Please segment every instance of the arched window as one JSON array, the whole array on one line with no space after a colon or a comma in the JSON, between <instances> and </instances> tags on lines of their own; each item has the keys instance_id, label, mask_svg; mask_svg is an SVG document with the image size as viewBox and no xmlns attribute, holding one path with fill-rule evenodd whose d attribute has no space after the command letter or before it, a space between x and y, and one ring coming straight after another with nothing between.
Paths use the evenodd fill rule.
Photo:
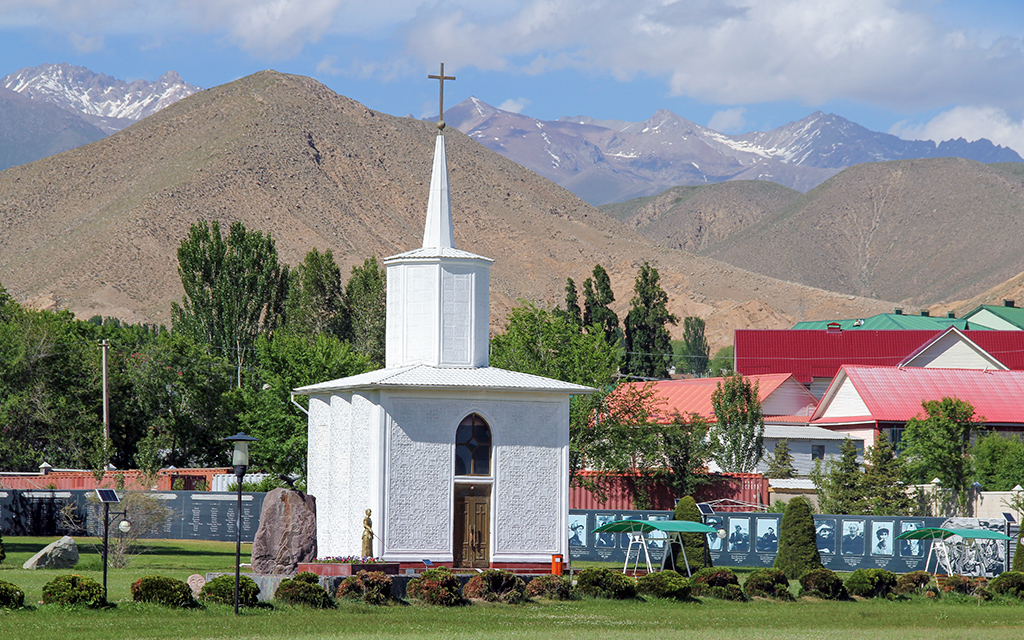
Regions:
<instances>
[{"instance_id":1,"label":"arched window","mask_svg":"<svg viewBox=\"0 0 1024 640\"><path fill-rule=\"evenodd\" d=\"M491 432L486 422L478 415L474 413L466 417L459 425L456 436L455 475L460 476L486 476L490 474Z\"/></svg>"}]
</instances>

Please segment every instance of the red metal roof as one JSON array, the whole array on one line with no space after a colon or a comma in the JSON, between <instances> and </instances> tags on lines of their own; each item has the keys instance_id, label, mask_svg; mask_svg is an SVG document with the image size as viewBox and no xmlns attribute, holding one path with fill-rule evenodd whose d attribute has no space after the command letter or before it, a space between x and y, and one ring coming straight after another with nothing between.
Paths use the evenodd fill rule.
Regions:
<instances>
[{"instance_id":1,"label":"red metal roof","mask_svg":"<svg viewBox=\"0 0 1024 640\"><path fill-rule=\"evenodd\" d=\"M845 375L871 413L870 418L876 421L904 422L914 417L925 417L922 401L954 397L971 403L978 418L989 424L1024 424L1024 407L1019 400L1024 394L1024 371L1008 371L896 367L845 366L824 397L814 416L823 413L832 394ZM832 419L812 419L811 424L835 422L838 417L834 415Z\"/></svg>"},{"instance_id":2,"label":"red metal roof","mask_svg":"<svg viewBox=\"0 0 1024 640\"><path fill-rule=\"evenodd\" d=\"M831 378L845 365L896 366L922 346L941 335L944 331L895 330L889 331L758 330L736 330L735 335L735 356L736 370L745 375L791 373L802 383L809 383L814 378ZM1024 370L1024 331L994 331L972 330L961 333L1012 370Z\"/></svg>"},{"instance_id":3,"label":"red metal roof","mask_svg":"<svg viewBox=\"0 0 1024 640\"><path fill-rule=\"evenodd\" d=\"M652 383L627 383L634 386L652 385L655 396L664 401L658 411L664 418L669 419L676 413L685 416L696 413L709 420L713 421L715 417L711 399L713 393L723 378L717 377L659 381ZM748 377L758 384L759 398L763 404L766 399L792 376L786 373L782 374L754 375Z\"/></svg>"}]
</instances>

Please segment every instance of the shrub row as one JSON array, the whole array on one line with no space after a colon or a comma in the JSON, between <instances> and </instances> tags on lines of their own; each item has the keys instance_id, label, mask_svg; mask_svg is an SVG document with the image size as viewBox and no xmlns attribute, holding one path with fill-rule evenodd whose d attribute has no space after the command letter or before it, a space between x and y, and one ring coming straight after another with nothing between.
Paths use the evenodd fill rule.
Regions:
<instances>
[{"instance_id":1,"label":"shrub row","mask_svg":"<svg viewBox=\"0 0 1024 640\"><path fill-rule=\"evenodd\" d=\"M604 568L585 569L578 574L575 589L568 579L554 575L538 576L527 585L512 572L494 569L477 574L460 590L457 578L449 569L442 567L428 570L410 582L406 591L411 599L426 604L449 606L467 604L469 599L515 604L534 598L569 600L579 595L606 599L632 599L640 595L685 601L701 596L740 601L755 597L794 601L785 572L774 568L757 569L751 573L741 590L735 572L722 568L704 568L689 579L672 570L648 574L635 580L616 570ZM880 568L855 570L844 583L834 571L822 568L805 572L799 579L799 595L832 600L848 600L852 596L867 598L893 598L914 594L935 597L941 593L971 596L984 600L1000 595L1024 600L1024 572L1008 571L991 580L954 575L943 579L940 586L932 584L933 575L921 570L899 575ZM87 577L71 574L59 576L43 586L43 604L98 606L106 604L101 584ZM176 607L198 606L189 586L180 580L162 576L146 576L135 581L130 588L133 601ZM392 601L392 578L382 572L361 571L341 582L335 597L354 601L383 606ZM321 608L336 608L335 602L314 573L303 572L280 583L274 598L285 603ZM198 599L203 602L234 605L234 576L224 575L205 583ZM0 580L0 608L23 608L25 593L16 585ZM241 576L239 588L240 606L256 606L260 587L250 578Z\"/></svg>"}]
</instances>

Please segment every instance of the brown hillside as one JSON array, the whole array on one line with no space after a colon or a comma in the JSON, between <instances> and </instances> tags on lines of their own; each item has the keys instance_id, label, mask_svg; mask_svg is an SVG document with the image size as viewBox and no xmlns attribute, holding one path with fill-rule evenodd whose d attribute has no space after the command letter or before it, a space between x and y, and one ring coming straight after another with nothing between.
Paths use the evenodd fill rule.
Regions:
<instances>
[{"instance_id":1,"label":"brown hillside","mask_svg":"<svg viewBox=\"0 0 1024 640\"><path fill-rule=\"evenodd\" d=\"M69 308L80 317L115 316L133 322L168 322L170 302L181 297L175 251L191 224L198 220L241 221L248 227L272 233L284 262L296 265L310 248L331 249L344 270L373 254L382 258L420 245L436 127L422 122L375 113L307 78L267 71L191 96L107 139L0 173L0 282L18 299L42 307ZM448 131L447 142L456 246L496 259L492 274L492 321L497 324L518 297L557 305L568 275L581 282L597 262L609 269L621 311L627 307L637 267L646 259L660 269L673 313L706 317L713 345L731 343L732 329L742 326L784 327L794 320L869 314L888 309L891 304L830 293L749 273L713 260L661 248L552 183L490 151L456 131Z\"/></svg>"},{"instance_id":2,"label":"brown hillside","mask_svg":"<svg viewBox=\"0 0 1024 640\"><path fill-rule=\"evenodd\" d=\"M751 226L788 205L801 195L798 191L773 182L749 180L724 182L703 186L687 186L675 187L657 195L601 206L601 210L637 229L644 235L670 248L697 253L709 246Z\"/></svg>"},{"instance_id":3,"label":"brown hillside","mask_svg":"<svg viewBox=\"0 0 1024 640\"><path fill-rule=\"evenodd\" d=\"M1024 178L1001 167L953 158L863 164L848 168L778 212L700 252L750 270L831 290L884 299L904 300L912 304L929 304L975 296L1024 270L1024 255L1018 249L1024 242ZM654 239L656 233L644 231Z\"/></svg>"}]
</instances>

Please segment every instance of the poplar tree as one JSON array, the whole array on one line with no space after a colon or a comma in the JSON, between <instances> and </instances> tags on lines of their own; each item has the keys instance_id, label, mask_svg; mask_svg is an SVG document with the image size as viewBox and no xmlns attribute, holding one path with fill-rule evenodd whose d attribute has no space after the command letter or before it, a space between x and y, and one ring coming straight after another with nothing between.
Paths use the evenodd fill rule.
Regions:
<instances>
[{"instance_id":1,"label":"poplar tree","mask_svg":"<svg viewBox=\"0 0 1024 640\"><path fill-rule=\"evenodd\" d=\"M570 276L567 280L565 288L565 309L562 313L572 324L582 329L583 324L582 311L579 305L578 292L574 281Z\"/></svg>"},{"instance_id":2,"label":"poplar tree","mask_svg":"<svg viewBox=\"0 0 1024 640\"><path fill-rule=\"evenodd\" d=\"M315 248L307 253L303 262L291 272L291 279L286 307L287 325L295 331L306 334L328 334L339 338L344 336L347 329L344 288L342 284L341 272L334 260L333 252L329 249L322 253Z\"/></svg>"},{"instance_id":3,"label":"poplar tree","mask_svg":"<svg viewBox=\"0 0 1024 640\"><path fill-rule=\"evenodd\" d=\"M683 319L683 337L682 354L685 358L684 370L699 376L703 375L708 369L710 350L705 335L705 321L698 317L690 316Z\"/></svg>"},{"instance_id":4,"label":"poplar tree","mask_svg":"<svg viewBox=\"0 0 1024 640\"><path fill-rule=\"evenodd\" d=\"M370 257L360 266L353 267L351 276L345 287L345 302L348 312L348 337L357 352L368 357L380 367L385 363L386 305L386 272L379 265L375 257Z\"/></svg>"},{"instance_id":5,"label":"poplar tree","mask_svg":"<svg viewBox=\"0 0 1024 640\"><path fill-rule=\"evenodd\" d=\"M668 378L668 367L671 362L671 338L666 325L677 323L677 318L667 310L668 297L660 285L660 278L658 270L645 261L639 271L634 284L634 296L631 302L631 308L625 320L625 343L626 357L624 370L627 374L642 378Z\"/></svg>"},{"instance_id":6,"label":"poplar tree","mask_svg":"<svg viewBox=\"0 0 1024 640\"><path fill-rule=\"evenodd\" d=\"M739 374L722 379L712 394L712 404L716 419L712 434L717 446L715 460L723 470L730 472L752 472L764 455L764 424L760 401L758 385Z\"/></svg>"},{"instance_id":7,"label":"poplar tree","mask_svg":"<svg viewBox=\"0 0 1024 640\"><path fill-rule=\"evenodd\" d=\"M592 276L586 279L583 286L584 298L584 303L582 319L584 327L590 332L595 325L603 334L606 342L610 345L618 345L620 333L618 316L611 310L609 305L614 301L614 294L611 288L609 276L603 267L599 264L594 267Z\"/></svg>"},{"instance_id":8,"label":"poplar tree","mask_svg":"<svg viewBox=\"0 0 1024 640\"><path fill-rule=\"evenodd\" d=\"M185 293L182 304L172 303L172 326L174 331L188 336L228 359L236 368L236 385L241 387L241 373L252 351L256 337L273 329L282 317L289 280L288 267L279 263L275 243L270 235L247 230L241 222L232 223L226 239L222 236L218 221L193 224L178 249L179 273Z\"/></svg>"}]
</instances>

